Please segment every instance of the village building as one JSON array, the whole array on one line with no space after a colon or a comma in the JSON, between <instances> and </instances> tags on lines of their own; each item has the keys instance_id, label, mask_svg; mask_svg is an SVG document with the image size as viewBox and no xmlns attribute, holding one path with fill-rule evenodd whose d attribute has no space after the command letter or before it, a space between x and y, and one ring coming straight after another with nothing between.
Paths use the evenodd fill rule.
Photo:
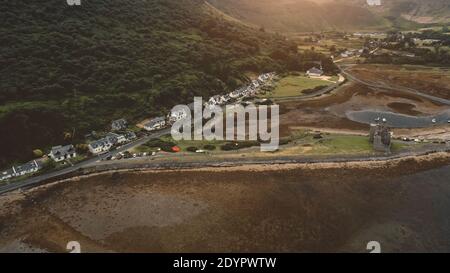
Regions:
<instances>
[{"instance_id":1,"label":"village building","mask_svg":"<svg viewBox=\"0 0 450 273\"><path fill-rule=\"evenodd\" d=\"M370 124L370 131L369 140L373 145L374 150L377 151L386 153L390 153L391 149L391 132L390 128L386 125L386 120L384 120L380 123Z\"/></svg>"},{"instance_id":2,"label":"village building","mask_svg":"<svg viewBox=\"0 0 450 273\"><path fill-rule=\"evenodd\" d=\"M12 168L7 170L6 170L0 173L0 181L8 180L9 179L13 177L14 177L14 173Z\"/></svg>"},{"instance_id":3,"label":"village building","mask_svg":"<svg viewBox=\"0 0 450 273\"><path fill-rule=\"evenodd\" d=\"M212 97L206 102L205 102L204 106L210 108L217 105L223 105L230 101L232 99L229 93L225 95L216 95Z\"/></svg>"},{"instance_id":4,"label":"village building","mask_svg":"<svg viewBox=\"0 0 450 273\"><path fill-rule=\"evenodd\" d=\"M15 176L20 176L33 173L38 171L40 168L39 164L36 161L36 159L25 164L17 166L18 167L13 167L13 171L15 172Z\"/></svg>"},{"instance_id":5,"label":"village building","mask_svg":"<svg viewBox=\"0 0 450 273\"><path fill-rule=\"evenodd\" d=\"M252 85L254 88L258 88L260 86L260 82L258 80L254 80L252 81Z\"/></svg>"},{"instance_id":6,"label":"village building","mask_svg":"<svg viewBox=\"0 0 450 273\"><path fill-rule=\"evenodd\" d=\"M166 119L163 117L158 117L151 120L143 126L146 131L153 131L161 129L165 127L166 125Z\"/></svg>"},{"instance_id":7,"label":"village building","mask_svg":"<svg viewBox=\"0 0 450 273\"><path fill-rule=\"evenodd\" d=\"M170 122L174 122L187 118L188 114L188 113L183 110L178 110L180 111L171 111L169 115L168 114L168 118Z\"/></svg>"},{"instance_id":8,"label":"village building","mask_svg":"<svg viewBox=\"0 0 450 273\"><path fill-rule=\"evenodd\" d=\"M107 138L104 138L97 140L90 143L88 146L90 152L95 155L107 152L110 150L113 145L111 142L109 142Z\"/></svg>"},{"instance_id":9,"label":"village building","mask_svg":"<svg viewBox=\"0 0 450 273\"><path fill-rule=\"evenodd\" d=\"M112 122L111 125L112 131L116 131L125 130L127 128L128 124L126 120L124 119L120 119Z\"/></svg>"},{"instance_id":10,"label":"village building","mask_svg":"<svg viewBox=\"0 0 450 273\"><path fill-rule=\"evenodd\" d=\"M76 157L76 151L73 145L64 145L66 146L59 145L61 146L57 146L53 147L48 155L48 156L56 162L59 162L68 159Z\"/></svg>"},{"instance_id":11,"label":"village building","mask_svg":"<svg viewBox=\"0 0 450 273\"><path fill-rule=\"evenodd\" d=\"M230 98L235 99L239 98L241 94L239 90L236 90L234 91L229 94Z\"/></svg>"},{"instance_id":12,"label":"village building","mask_svg":"<svg viewBox=\"0 0 450 273\"><path fill-rule=\"evenodd\" d=\"M109 142L113 145L120 144L127 142L127 140L125 136L123 135L110 132L110 133L107 134L105 138Z\"/></svg>"},{"instance_id":13,"label":"village building","mask_svg":"<svg viewBox=\"0 0 450 273\"><path fill-rule=\"evenodd\" d=\"M381 0L367 0L367 4L370 6L381 6L382 4Z\"/></svg>"},{"instance_id":14,"label":"village building","mask_svg":"<svg viewBox=\"0 0 450 273\"><path fill-rule=\"evenodd\" d=\"M222 103L222 99L220 95L216 95L212 97L211 97L207 103L207 104L212 105L218 105Z\"/></svg>"},{"instance_id":15,"label":"village building","mask_svg":"<svg viewBox=\"0 0 450 273\"><path fill-rule=\"evenodd\" d=\"M99 154L107 152L115 145L116 145L122 144L128 142L137 138L136 134L134 132L128 131L124 134L118 134L113 132L109 132L104 138L91 142L88 146L89 150L92 154Z\"/></svg>"},{"instance_id":16,"label":"village building","mask_svg":"<svg viewBox=\"0 0 450 273\"><path fill-rule=\"evenodd\" d=\"M306 74L307 76L312 77L321 77L324 73L324 71L315 67L314 67L310 69L306 72Z\"/></svg>"},{"instance_id":17,"label":"village building","mask_svg":"<svg viewBox=\"0 0 450 273\"><path fill-rule=\"evenodd\" d=\"M269 79L272 75L272 73L267 73L260 75L258 78L259 81L264 82Z\"/></svg>"},{"instance_id":18,"label":"village building","mask_svg":"<svg viewBox=\"0 0 450 273\"><path fill-rule=\"evenodd\" d=\"M131 141L137 138L136 134L134 132L130 131L129 131L125 133L125 138L128 140L126 141Z\"/></svg>"},{"instance_id":19,"label":"village building","mask_svg":"<svg viewBox=\"0 0 450 273\"><path fill-rule=\"evenodd\" d=\"M231 99L231 97L227 94L228 95L223 95L221 98L224 103L226 103L230 101Z\"/></svg>"},{"instance_id":20,"label":"village building","mask_svg":"<svg viewBox=\"0 0 450 273\"><path fill-rule=\"evenodd\" d=\"M1 181L29 174L36 172L41 168L39 164L38 164L36 160L34 160L25 164L17 166L14 166L10 169L4 171L0 173L0 181Z\"/></svg>"}]
</instances>

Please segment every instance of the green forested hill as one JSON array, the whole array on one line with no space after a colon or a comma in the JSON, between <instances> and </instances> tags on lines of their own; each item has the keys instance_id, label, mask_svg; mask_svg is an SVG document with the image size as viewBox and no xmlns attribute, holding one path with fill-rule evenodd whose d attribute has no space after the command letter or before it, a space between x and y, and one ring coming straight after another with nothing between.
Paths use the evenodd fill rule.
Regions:
<instances>
[{"instance_id":1,"label":"green forested hill","mask_svg":"<svg viewBox=\"0 0 450 273\"><path fill-rule=\"evenodd\" d=\"M309 61L322 57L315 54L304 56L299 55L295 46L284 38L246 27L205 13L203 0L82 0L81 7L69 7L64 0L7 1L1 0L0 49L0 129L0 167L14 160L29 160L32 149L43 148L66 141L74 142L81 141L84 133L106 127L115 118L124 117L133 120L160 113L181 102L191 102L194 95L208 95L230 90L246 80L244 73L304 68ZM63 140L64 132L75 132L75 139Z\"/></svg>"}]
</instances>

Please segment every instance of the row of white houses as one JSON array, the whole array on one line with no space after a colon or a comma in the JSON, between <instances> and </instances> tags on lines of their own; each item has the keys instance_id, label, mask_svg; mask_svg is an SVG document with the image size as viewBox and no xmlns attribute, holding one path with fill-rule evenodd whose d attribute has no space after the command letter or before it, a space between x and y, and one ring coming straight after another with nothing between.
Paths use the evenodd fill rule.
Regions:
<instances>
[{"instance_id":1,"label":"row of white houses","mask_svg":"<svg viewBox=\"0 0 450 273\"><path fill-rule=\"evenodd\" d=\"M258 92L260 87L267 83L267 81L273 79L276 73L266 73L261 75L256 79L251 82L248 86L242 87L233 91L228 94L224 95L217 95L210 98L205 104L206 107L210 106L219 105L223 105L232 100L237 100L241 98L250 97L255 96Z\"/></svg>"},{"instance_id":2,"label":"row of white houses","mask_svg":"<svg viewBox=\"0 0 450 273\"><path fill-rule=\"evenodd\" d=\"M13 167L0 173L0 181L2 181L13 178L37 172L41 167L36 160L34 160L29 162L22 165L17 166L13 166Z\"/></svg>"},{"instance_id":3,"label":"row of white houses","mask_svg":"<svg viewBox=\"0 0 450 273\"><path fill-rule=\"evenodd\" d=\"M177 121L184 119L188 116L189 113L188 113L182 109L177 111L172 110L166 117L162 116L151 119L151 120L144 124L144 129L147 131L154 131L162 129L172 124Z\"/></svg>"},{"instance_id":4,"label":"row of white houses","mask_svg":"<svg viewBox=\"0 0 450 273\"><path fill-rule=\"evenodd\" d=\"M108 133L105 137L94 141L88 144L89 151L95 155L101 154L109 151L112 147L128 142L137 138L135 133L130 131L122 134L116 132L126 130L128 124L125 119L119 119L111 122L111 128L113 132ZM225 95L218 95L211 97L205 106L212 105L222 105L232 100L235 100L256 95L260 87L275 76L275 73L267 73L261 75L256 79L252 81L250 85L238 89ZM186 113L184 109L177 111L172 111L165 117L163 116L152 119L144 125L144 129L148 131L153 131L162 129L174 123L187 117L189 113ZM0 173L0 181L36 172L41 168L37 161L32 161L22 165L13 167ZM74 146L70 144L65 146L61 145L52 147L48 157L56 162L60 162L77 156L76 150Z\"/></svg>"},{"instance_id":5,"label":"row of white houses","mask_svg":"<svg viewBox=\"0 0 450 273\"><path fill-rule=\"evenodd\" d=\"M35 160L29 162L22 165L14 166L11 168L0 173L0 181L1 181L29 174L35 173L41 169L41 165ZM76 151L74 145L64 145L66 146L59 145L61 146L56 146L51 149L48 155L48 157L52 159L56 162L64 161L64 160L76 157Z\"/></svg>"},{"instance_id":6,"label":"row of white houses","mask_svg":"<svg viewBox=\"0 0 450 273\"><path fill-rule=\"evenodd\" d=\"M22 165L14 166L10 169L4 171L0 173L0 181L9 179L37 172L41 167L39 163L35 160L29 162ZM72 144L63 146L61 145L52 147L52 148L47 156L56 162L60 162L71 158L75 158L77 156L75 147Z\"/></svg>"},{"instance_id":7,"label":"row of white houses","mask_svg":"<svg viewBox=\"0 0 450 273\"><path fill-rule=\"evenodd\" d=\"M216 105L223 105L232 100L237 100L237 99L256 95L260 86L264 85L267 81L275 76L275 73L267 73L259 76L257 79L253 80L251 84L245 87L240 88L228 94L224 95L216 95L212 97L205 103L205 107ZM178 111L171 111L166 117L162 116L150 119L149 121L144 124L143 128L147 131L154 131L162 129L172 124L177 121L181 120L187 117L189 115L183 110Z\"/></svg>"},{"instance_id":8,"label":"row of white houses","mask_svg":"<svg viewBox=\"0 0 450 273\"><path fill-rule=\"evenodd\" d=\"M111 132L107 134L104 138L99 139L89 143L88 147L90 152L95 155L104 153L109 151L113 146L123 144L127 142L131 141L137 138L136 134L133 132L129 131L124 134L120 134Z\"/></svg>"}]
</instances>

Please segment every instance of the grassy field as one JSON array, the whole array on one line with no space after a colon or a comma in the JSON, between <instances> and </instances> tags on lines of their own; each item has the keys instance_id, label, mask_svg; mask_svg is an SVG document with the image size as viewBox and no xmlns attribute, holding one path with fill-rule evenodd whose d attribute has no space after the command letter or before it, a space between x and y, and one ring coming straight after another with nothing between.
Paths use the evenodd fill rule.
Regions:
<instances>
[{"instance_id":1,"label":"grassy field","mask_svg":"<svg viewBox=\"0 0 450 273\"><path fill-rule=\"evenodd\" d=\"M312 152L316 154L353 154L373 152L373 148L367 137L361 136L336 135L332 137L327 137L314 143Z\"/></svg>"},{"instance_id":2,"label":"grassy field","mask_svg":"<svg viewBox=\"0 0 450 273\"><path fill-rule=\"evenodd\" d=\"M268 97L274 98L293 97L302 95L302 91L315 88L319 86L327 86L333 83L329 81L325 81L325 80L309 78L305 76L290 75L281 79L276 85L275 89L270 93L265 95Z\"/></svg>"},{"instance_id":3,"label":"grassy field","mask_svg":"<svg viewBox=\"0 0 450 273\"><path fill-rule=\"evenodd\" d=\"M318 42L305 42L303 41L299 42L298 48L300 51L304 51L311 50L313 47L315 52L324 53L322 54L331 55L330 49L333 45L338 49L361 49L364 45L364 39L355 38L345 39L340 38L336 39L329 38L327 39L323 39ZM295 37L298 39L302 39L303 38Z\"/></svg>"},{"instance_id":4,"label":"grassy field","mask_svg":"<svg viewBox=\"0 0 450 273\"><path fill-rule=\"evenodd\" d=\"M305 51L312 50L313 47L314 49L314 51L320 53L326 54L330 54L330 50L328 48L320 46L321 45L314 44L310 44L312 45L299 45L298 48L301 51Z\"/></svg>"},{"instance_id":5,"label":"grassy field","mask_svg":"<svg viewBox=\"0 0 450 273\"><path fill-rule=\"evenodd\" d=\"M316 139L313 133L308 131L299 130L292 133L289 143L282 145L278 151L270 153L260 152L259 146L254 146L243 150L229 151L222 151L220 146L226 143L225 141L208 141L204 140L200 141L175 141L169 136L162 137L161 140L173 142L180 148L182 152L187 152L187 147L195 147L202 150L206 144L213 145L217 148L208 152L209 156L215 156L219 158L240 157L263 157L309 155L310 156L326 156L331 155L336 156L343 155L373 155L377 154L367 136L350 135L342 134L322 134L320 138ZM392 152L397 152L406 147L404 144L394 141L392 147ZM145 146L141 146L134 152L149 152L157 150L150 150ZM201 154L190 153L198 159L203 157ZM172 160L176 157L170 157Z\"/></svg>"},{"instance_id":6,"label":"grassy field","mask_svg":"<svg viewBox=\"0 0 450 273\"><path fill-rule=\"evenodd\" d=\"M450 72L446 69L435 67L412 65L364 65L358 65L351 68L352 73L359 78L366 81L373 82L382 83L393 86L400 86L419 90L423 93L447 99L450 99Z\"/></svg>"},{"instance_id":7,"label":"grassy field","mask_svg":"<svg viewBox=\"0 0 450 273\"><path fill-rule=\"evenodd\" d=\"M212 145L216 147L215 151L219 151L220 150L220 146L226 143L226 141L218 141L196 140L183 140L177 141L173 140L171 136L164 136L160 138L160 140L174 143L175 144L180 148L182 152L187 152L187 148L192 147L194 147L200 150L203 149L205 145ZM156 147L149 147L145 145L140 145L142 146L137 147L132 150L132 152L145 152L149 153L158 151Z\"/></svg>"},{"instance_id":8,"label":"grassy field","mask_svg":"<svg viewBox=\"0 0 450 273\"><path fill-rule=\"evenodd\" d=\"M370 155L376 153L367 136L347 135L331 134L323 135L321 139L314 139L310 133L299 133L293 136L296 140L294 146L287 147L280 152L287 155L299 154L312 155L355 155L359 154L364 155ZM405 147L404 145L393 141L392 149L391 147L392 152L396 152Z\"/></svg>"}]
</instances>

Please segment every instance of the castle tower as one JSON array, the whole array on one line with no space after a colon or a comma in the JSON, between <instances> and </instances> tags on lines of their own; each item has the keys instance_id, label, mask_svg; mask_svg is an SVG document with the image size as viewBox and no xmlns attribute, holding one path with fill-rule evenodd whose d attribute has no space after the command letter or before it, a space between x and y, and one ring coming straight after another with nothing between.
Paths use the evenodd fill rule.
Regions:
<instances>
[{"instance_id":1,"label":"castle tower","mask_svg":"<svg viewBox=\"0 0 450 273\"><path fill-rule=\"evenodd\" d=\"M391 133L390 129L387 125L385 120L384 119L382 123L371 124L370 127L369 141L373 144L373 147L375 151L390 153L391 149Z\"/></svg>"}]
</instances>

